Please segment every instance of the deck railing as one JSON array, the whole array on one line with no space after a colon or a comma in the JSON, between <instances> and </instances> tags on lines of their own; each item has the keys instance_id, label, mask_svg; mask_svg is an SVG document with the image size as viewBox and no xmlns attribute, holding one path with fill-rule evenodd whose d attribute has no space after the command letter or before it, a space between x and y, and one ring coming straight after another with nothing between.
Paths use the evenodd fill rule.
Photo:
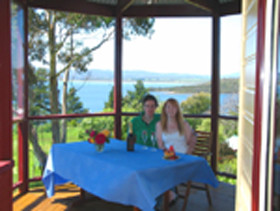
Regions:
<instances>
[{"instance_id":1,"label":"deck railing","mask_svg":"<svg viewBox=\"0 0 280 211\"><path fill-rule=\"evenodd\" d=\"M17 141L18 148L17 149L18 152L13 152L19 156L15 157L14 155L15 163L14 168L17 168L18 176L18 180L14 179L13 189L19 188L20 192L26 192L28 189L29 183L36 182L41 180L41 176L36 176L32 178L29 178L28 173L29 166L28 157L28 125L30 121L37 120L49 120L56 119L75 118L98 117L107 117L111 116L114 117L116 116L115 112L110 112L106 113L100 113L68 114L64 115L62 114L54 114L42 116L29 116L26 120L18 118L13 120L13 124L17 126L15 133L17 133L17 139L13 142ZM186 115L185 113L184 118L211 118L211 115L207 114L195 115ZM236 175L226 172L222 172L216 171L216 174L224 177L236 179ZM130 113L124 112L120 114L122 117L129 116L131 117L139 115L139 113ZM233 120L237 121L237 117L233 116L222 116L222 115L218 118L229 120Z\"/></svg>"}]
</instances>

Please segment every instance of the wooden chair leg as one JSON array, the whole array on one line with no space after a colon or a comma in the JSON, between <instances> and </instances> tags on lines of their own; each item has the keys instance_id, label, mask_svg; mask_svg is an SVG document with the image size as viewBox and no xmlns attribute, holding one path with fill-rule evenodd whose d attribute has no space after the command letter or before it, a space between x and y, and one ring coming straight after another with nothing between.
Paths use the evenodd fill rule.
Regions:
<instances>
[{"instance_id":1,"label":"wooden chair leg","mask_svg":"<svg viewBox=\"0 0 280 211\"><path fill-rule=\"evenodd\" d=\"M80 199L85 199L86 193L84 189L80 188Z\"/></svg>"},{"instance_id":2,"label":"wooden chair leg","mask_svg":"<svg viewBox=\"0 0 280 211\"><path fill-rule=\"evenodd\" d=\"M164 200L163 209L164 211L168 211L169 209L169 191L166 191L164 194Z\"/></svg>"},{"instance_id":3,"label":"wooden chair leg","mask_svg":"<svg viewBox=\"0 0 280 211\"><path fill-rule=\"evenodd\" d=\"M206 183L205 186L205 187L207 195L208 202L210 206L212 206L212 202L210 192L209 187Z\"/></svg>"},{"instance_id":4,"label":"wooden chair leg","mask_svg":"<svg viewBox=\"0 0 280 211\"><path fill-rule=\"evenodd\" d=\"M190 193L191 186L191 182L190 181L187 183L187 187L184 199L183 208L182 206L182 211L185 211L187 205L188 197Z\"/></svg>"}]
</instances>

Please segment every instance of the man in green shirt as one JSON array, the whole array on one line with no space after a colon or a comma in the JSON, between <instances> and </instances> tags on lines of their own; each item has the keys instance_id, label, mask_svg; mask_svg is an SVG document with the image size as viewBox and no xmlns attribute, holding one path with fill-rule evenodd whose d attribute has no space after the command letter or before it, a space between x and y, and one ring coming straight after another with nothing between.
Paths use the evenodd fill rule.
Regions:
<instances>
[{"instance_id":1,"label":"man in green shirt","mask_svg":"<svg viewBox=\"0 0 280 211\"><path fill-rule=\"evenodd\" d=\"M143 104L143 112L141 112L139 116L133 118L131 121L133 128L133 133L136 137L136 143L148 146L152 146L157 147L157 143L155 133L155 126L158 121L160 121L160 114L155 114L155 111L158 105L156 98L152 95L149 94L144 97L142 102Z\"/></svg>"}]
</instances>

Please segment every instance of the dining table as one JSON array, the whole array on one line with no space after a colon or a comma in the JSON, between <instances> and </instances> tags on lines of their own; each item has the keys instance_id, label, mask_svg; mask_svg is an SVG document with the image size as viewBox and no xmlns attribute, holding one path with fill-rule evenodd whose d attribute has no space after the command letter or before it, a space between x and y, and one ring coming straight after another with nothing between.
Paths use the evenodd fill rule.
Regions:
<instances>
[{"instance_id":1,"label":"dining table","mask_svg":"<svg viewBox=\"0 0 280 211\"><path fill-rule=\"evenodd\" d=\"M204 158L186 154L176 153L179 159L173 160L169 160L164 158L163 150L158 149L151 147L144 147L136 143L133 151L127 151L126 141L110 138L110 143L106 143L103 153L96 151L94 145L86 141L53 144L50 150L45 168L43 174L42 180L46 189L47 196L50 197L55 194L55 186L71 182L86 191L105 200L135 207L141 210L148 211L154 210L157 201L157 197L165 193L172 188L182 183L190 181L208 184L216 188L219 184L214 173L208 163Z\"/></svg>"}]
</instances>

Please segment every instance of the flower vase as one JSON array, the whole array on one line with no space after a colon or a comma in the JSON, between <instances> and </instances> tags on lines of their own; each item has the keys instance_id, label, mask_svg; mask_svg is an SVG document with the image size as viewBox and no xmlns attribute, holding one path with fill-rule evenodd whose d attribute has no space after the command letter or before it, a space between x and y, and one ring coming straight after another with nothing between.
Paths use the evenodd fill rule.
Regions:
<instances>
[{"instance_id":1,"label":"flower vase","mask_svg":"<svg viewBox=\"0 0 280 211\"><path fill-rule=\"evenodd\" d=\"M95 148L97 152L103 152L104 148L104 144L95 144Z\"/></svg>"}]
</instances>

